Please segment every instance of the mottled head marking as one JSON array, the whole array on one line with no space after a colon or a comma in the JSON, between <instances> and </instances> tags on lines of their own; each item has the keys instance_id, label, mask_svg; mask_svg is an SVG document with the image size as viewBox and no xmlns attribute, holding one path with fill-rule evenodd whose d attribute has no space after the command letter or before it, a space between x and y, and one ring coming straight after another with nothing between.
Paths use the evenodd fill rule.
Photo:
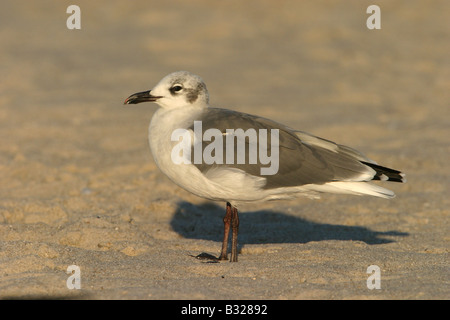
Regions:
<instances>
[{"instance_id":1,"label":"mottled head marking","mask_svg":"<svg viewBox=\"0 0 450 320\"><path fill-rule=\"evenodd\" d=\"M193 103L197 100L198 96L203 92L206 92L206 87L204 83L203 82L199 82L196 88L188 89L186 89L186 97L188 102L192 104Z\"/></svg>"},{"instance_id":2,"label":"mottled head marking","mask_svg":"<svg viewBox=\"0 0 450 320\"><path fill-rule=\"evenodd\" d=\"M202 107L207 107L209 102L209 95L206 86L200 77L185 71L179 71L168 75L159 82L151 91L151 93L162 97L155 102L164 108L176 108L191 105Z\"/></svg>"}]
</instances>

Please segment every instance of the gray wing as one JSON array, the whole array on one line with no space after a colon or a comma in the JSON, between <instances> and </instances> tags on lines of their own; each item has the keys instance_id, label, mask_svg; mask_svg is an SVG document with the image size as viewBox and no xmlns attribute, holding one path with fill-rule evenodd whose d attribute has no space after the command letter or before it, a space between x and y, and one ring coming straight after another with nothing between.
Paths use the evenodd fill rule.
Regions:
<instances>
[{"instance_id":1,"label":"gray wing","mask_svg":"<svg viewBox=\"0 0 450 320\"><path fill-rule=\"evenodd\" d=\"M374 177L375 171L360 161L372 162L357 151L347 147L338 145L333 142L313 136L303 132L293 130L272 120L230 110L214 108L207 108L199 120L202 120L202 131L212 128L218 129L225 134L227 129L241 129L246 130L252 128L258 132L259 129L279 129L279 168L277 173L273 175L261 175L261 167L268 167L259 161L255 164L249 164L247 153L245 164L238 164L235 158L234 163L213 164L209 165L204 163L195 164L200 171L204 173L213 168L224 166L240 169L249 174L265 178L266 182L264 188L268 189L282 187L299 186L307 184L322 184L333 181L368 181ZM203 149L211 142L203 142ZM225 143L223 153L225 158ZM193 125L189 128L193 130Z\"/></svg>"}]
</instances>

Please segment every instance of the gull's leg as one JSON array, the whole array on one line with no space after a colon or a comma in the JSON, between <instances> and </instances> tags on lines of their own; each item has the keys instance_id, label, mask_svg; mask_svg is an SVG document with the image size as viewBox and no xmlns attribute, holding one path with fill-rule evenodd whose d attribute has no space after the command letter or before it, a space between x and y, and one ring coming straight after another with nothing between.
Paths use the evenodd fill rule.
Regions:
<instances>
[{"instance_id":1,"label":"gull's leg","mask_svg":"<svg viewBox=\"0 0 450 320\"><path fill-rule=\"evenodd\" d=\"M237 262L238 260L237 255L238 257L237 248L237 240L239 225L239 221L238 212L237 208L233 207L232 208L232 219L231 223L232 231L232 240L231 255L230 262Z\"/></svg>"},{"instance_id":2,"label":"gull's leg","mask_svg":"<svg viewBox=\"0 0 450 320\"><path fill-rule=\"evenodd\" d=\"M194 257L198 259L203 260L207 260L207 262L217 262L220 260L227 260L228 241L230 229L231 225L233 229L232 247L232 256L230 261L237 261L237 257L234 258L232 257L237 255L237 249L233 249L233 248L237 246L237 230L235 224L239 224L237 216L237 210L227 201L226 213L223 219L224 225L224 234L221 253L219 257L217 258L207 253L202 253Z\"/></svg>"},{"instance_id":3,"label":"gull's leg","mask_svg":"<svg viewBox=\"0 0 450 320\"><path fill-rule=\"evenodd\" d=\"M232 220L232 209L231 204L227 202L226 211L226 213L223 219L224 225L224 235L223 240L221 253L219 257L219 260L226 260L227 258L228 241L229 235L230 227Z\"/></svg>"}]
</instances>

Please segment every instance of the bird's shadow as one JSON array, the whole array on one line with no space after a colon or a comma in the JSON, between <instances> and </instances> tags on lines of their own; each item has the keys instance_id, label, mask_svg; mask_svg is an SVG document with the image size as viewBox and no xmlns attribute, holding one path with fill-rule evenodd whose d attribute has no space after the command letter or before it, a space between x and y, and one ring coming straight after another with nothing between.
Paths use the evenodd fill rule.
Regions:
<instances>
[{"instance_id":1,"label":"bird's shadow","mask_svg":"<svg viewBox=\"0 0 450 320\"><path fill-rule=\"evenodd\" d=\"M408 233L395 231L378 232L359 226L351 226L332 224L325 224L308 221L302 218L270 210L260 210L262 211L244 212L239 215L240 224L239 231L239 241L240 245L251 244L278 243L307 243L313 241L333 240L350 241L361 241L371 245L383 244L395 242L385 236L408 236ZM178 207L171 222L172 229L185 238L222 241L223 233L223 224L222 220L225 213L225 206L221 207L212 203L206 203L199 205L194 205L183 201L178 203Z\"/></svg>"}]
</instances>

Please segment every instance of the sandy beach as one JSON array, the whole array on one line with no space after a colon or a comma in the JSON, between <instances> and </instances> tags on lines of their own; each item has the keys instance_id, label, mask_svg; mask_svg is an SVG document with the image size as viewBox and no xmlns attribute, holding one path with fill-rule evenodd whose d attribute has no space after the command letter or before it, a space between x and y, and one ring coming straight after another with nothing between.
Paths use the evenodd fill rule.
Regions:
<instances>
[{"instance_id":1,"label":"sandy beach","mask_svg":"<svg viewBox=\"0 0 450 320\"><path fill-rule=\"evenodd\" d=\"M0 299L443 299L450 299L449 243L450 191L450 3L446 1L376 1L381 10L381 30L369 30L366 25L368 1L170 1L75 1L81 10L81 30L67 29L67 1L18 1L2 1L0 13L0 74ZM192 257L202 252L218 256L220 252L225 204L203 200L174 185L155 165L148 146L147 127L157 105L149 103L123 106L123 101L132 93L151 89L164 75L183 69L202 76L208 86L211 105L267 117L295 128L357 149L381 164L407 173L407 184L380 183L398 195L393 199L325 194L318 200L300 199L243 205L240 209L239 262L205 263ZM81 289L69 289L67 268L73 264L80 270ZM379 266L381 288L368 289L368 266Z\"/></svg>"}]
</instances>

